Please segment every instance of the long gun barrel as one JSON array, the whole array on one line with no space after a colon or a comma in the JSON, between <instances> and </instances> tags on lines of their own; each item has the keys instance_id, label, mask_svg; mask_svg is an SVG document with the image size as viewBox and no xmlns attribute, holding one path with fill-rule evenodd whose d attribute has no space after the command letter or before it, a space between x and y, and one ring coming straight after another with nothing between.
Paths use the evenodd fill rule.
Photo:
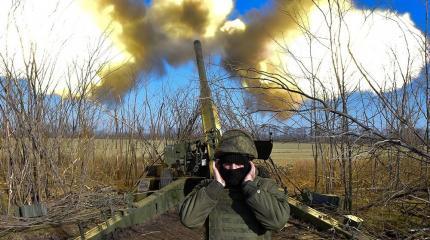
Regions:
<instances>
[{"instance_id":1,"label":"long gun barrel","mask_svg":"<svg viewBox=\"0 0 430 240\"><path fill-rule=\"evenodd\" d=\"M203 59L202 46L199 40L194 40L194 50L195 50L197 66L199 74L200 84L200 108L203 126L204 131L207 145L209 160L212 161L214 160L215 149L221 134L221 128L218 113L216 107L212 101L211 94L206 75L205 65Z\"/></svg>"}]
</instances>

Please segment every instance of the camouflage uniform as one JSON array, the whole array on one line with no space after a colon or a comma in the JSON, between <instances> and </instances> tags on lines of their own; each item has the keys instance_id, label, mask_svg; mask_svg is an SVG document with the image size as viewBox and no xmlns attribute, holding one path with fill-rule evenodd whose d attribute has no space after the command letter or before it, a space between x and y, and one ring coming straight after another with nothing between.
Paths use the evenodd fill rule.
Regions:
<instances>
[{"instance_id":1,"label":"camouflage uniform","mask_svg":"<svg viewBox=\"0 0 430 240\"><path fill-rule=\"evenodd\" d=\"M289 206L287 200L287 196L272 179L262 178L257 176L254 181L248 181L242 184L240 188L224 188L222 184L215 180L205 180L195 187L193 191L187 196L181 206L180 213L181 222L186 226L191 228L204 226L203 225L209 217L209 234L208 239L213 240L246 239L271 239L271 230L277 231L283 228L288 220L289 216ZM236 141L232 137L229 142ZM226 132L227 137L231 135ZM233 145L227 144L230 148ZM223 145L222 139L220 145Z\"/></svg>"}]
</instances>

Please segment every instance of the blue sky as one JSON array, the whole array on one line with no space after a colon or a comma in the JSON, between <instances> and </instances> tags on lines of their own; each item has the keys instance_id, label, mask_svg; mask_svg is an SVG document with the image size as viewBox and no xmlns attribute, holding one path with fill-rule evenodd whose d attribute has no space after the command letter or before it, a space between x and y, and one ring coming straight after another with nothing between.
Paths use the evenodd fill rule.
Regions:
<instances>
[{"instance_id":1,"label":"blue sky","mask_svg":"<svg viewBox=\"0 0 430 240\"><path fill-rule=\"evenodd\" d=\"M401 13L409 13L411 17L417 26L424 32L425 28L425 8L426 10L425 0L353 0L357 7L364 9L389 9L396 12ZM268 0L235 0L235 9L231 15L231 18L234 18L247 12L253 9L260 9L272 1ZM150 4L153 0L144 0L145 4Z\"/></svg>"},{"instance_id":2,"label":"blue sky","mask_svg":"<svg viewBox=\"0 0 430 240\"><path fill-rule=\"evenodd\" d=\"M360 8L365 9L389 9L396 12L401 13L409 13L416 24L420 29L424 31L425 25L425 0L357 0L352 1ZM237 0L235 9L238 13L243 14L247 12L252 9L259 9L270 1L252 0Z\"/></svg>"},{"instance_id":3,"label":"blue sky","mask_svg":"<svg viewBox=\"0 0 430 240\"><path fill-rule=\"evenodd\" d=\"M425 0L366 0L360 0L358 1L354 1L356 5L360 8L367 9L373 9L377 8L388 9L395 11L399 13L409 13L412 19L419 28L424 32L425 28L425 21L426 11Z\"/></svg>"}]
</instances>

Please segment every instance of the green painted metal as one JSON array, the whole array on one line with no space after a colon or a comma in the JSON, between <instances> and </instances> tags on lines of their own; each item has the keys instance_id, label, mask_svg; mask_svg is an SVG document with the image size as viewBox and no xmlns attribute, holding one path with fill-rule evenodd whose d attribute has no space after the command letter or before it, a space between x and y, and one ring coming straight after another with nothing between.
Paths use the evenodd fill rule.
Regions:
<instances>
[{"instance_id":1,"label":"green painted metal","mask_svg":"<svg viewBox=\"0 0 430 240\"><path fill-rule=\"evenodd\" d=\"M215 149L218 143L220 132L221 134L221 127L218 112L216 107L212 100L211 95L211 91L209 87L204 63L202 47L200 40L194 40L194 48L196 56L196 62L198 70L200 82L200 109L202 121L203 129L208 147L208 152L209 160L212 161L214 160Z\"/></svg>"},{"instance_id":2,"label":"green painted metal","mask_svg":"<svg viewBox=\"0 0 430 240\"><path fill-rule=\"evenodd\" d=\"M184 187L187 179L183 178L175 181L151 195L137 202L134 202L131 209L116 214L111 218L86 232L83 236L79 236L74 240L89 239L101 239L118 228L124 228L139 224L143 224L154 217L162 214L178 205L184 198ZM291 213L297 218L309 222L318 229L323 231L332 230L342 234L347 238L362 239L372 239L369 237L358 233L356 234L343 228L343 225L331 217L308 206L293 198L289 197L288 201L291 209Z\"/></svg>"},{"instance_id":3,"label":"green painted metal","mask_svg":"<svg viewBox=\"0 0 430 240\"><path fill-rule=\"evenodd\" d=\"M364 220L356 216L352 215L344 215L344 224L350 226L357 228L360 228Z\"/></svg>"},{"instance_id":4,"label":"green painted metal","mask_svg":"<svg viewBox=\"0 0 430 240\"><path fill-rule=\"evenodd\" d=\"M82 236L76 237L75 240L90 239L101 239L118 228L125 228L130 226L144 223L156 216L164 213L168 210L178 205L184 199L184 186L186 179L179 179L140 201L133 203L133 208L116 214L111 218L104 222L89 230Z\"/></svg>"},{"instance_id":5,"label":"green painted metal","mask_svg":"<svg viewBox=\"0 0 430 240\"><path fill-rule=\"evenodd\" d=\"M343 229L341 224L336 220L327 215L312 208L297 200L293 198L289 197L288 201L291 209L291 213L296 217L300 219L304 220L313 224L317 229L326 231L327 230L333 229L336 231L341 233L347 237L352 239L352 234L348 232Z\"/></svg>"},{"instance_id":6,"label":"green painted metal","mask_svg":"<svg viewBox=\"0 0 430 240\"><path fill-rule=\"evenodd\" d=\"M290 207L292 215L299 219L309 222L319 230L326 231L332 230L343 235L347 238L350 239L369 240L374 239L362 232L359 232L353 229L345 229L345 226L333 218L328 215L308 206L301 202L293 198L289 197L288 200Z\"/></svg>"},{"instance_id":7,"label":"green painted metal","mask_svg":"<svg viewBox=\"0 0 430 240\"><path fill-rule=\"evenodd\" d=\"M169 166L176 163L177 159L178 160L182 163L184 163L187 157L187 146L190 144L187 142L180 142L182 143L171 144L166 146L164 152L164 163L165 163Z\"/></svg>"},{"instance_id":8,"label":"green painted metal","mask_svg":"<svg viewBox=\"0 0 430 240\"><path fill-rule=\"evenodd\" d=\"M305 189L301 192L301 196L304 202L312 206L315 205L323 205L332 209L336 209L339 207L340 203L340 198L338 195L330 194L324 194L316 192L313 192Z\"/></svg>"}]
</instances>

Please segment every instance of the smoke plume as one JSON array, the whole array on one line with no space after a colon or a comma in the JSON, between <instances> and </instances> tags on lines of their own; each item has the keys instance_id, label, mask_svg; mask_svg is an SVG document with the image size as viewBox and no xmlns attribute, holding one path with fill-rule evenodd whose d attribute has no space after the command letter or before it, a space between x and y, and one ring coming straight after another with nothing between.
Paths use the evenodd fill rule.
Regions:
<instances>
[{"instance_id":1,"label":"smoke plume","mask_svg":"<svg viewBox=\"0 0 430 240\"><path fill-rule=\"evenodd\" d=\"M233 0L154 0L146 6L141 0L47 0L40 2L29 0L14 1L6 0L0 7L0 33L0 55L16 67L15 71L19 73L19 69L25 69L25 59L17 60L34 53L38 59L52 67L52 72L60 72L49 77L46 84L59 88L56 92L64 96L62 89L77 86L86 78L90 79L94 97L105 99L118 99L135 85L140 73L156 73L161 75L165 73L167 65L177 66L194 59L193 40L201 39L206 54L221 54L224 69L237 76L242 85L256 98L256 108L282 112L279 116L286 119L290 116L289 111L298 108L304 99L297 92L320 96L324 94L339 95L338 76L344 78L346 91L374 89L384 91L401 86L406 78L413 79L418 76L424 64L424 34L417 29L408 14L400 15L389 11L379 10L372 11L356 9L350 0L270 0L263 9L253 10L232 20ZM89 52L95 45L98 54L95 58ZM279 74L276 82L265 73ZM84 66L93 69L87 73ZM52 79L59 81L52 85Z\"/></svg>"},{"instance_id":2,"label":"smoke plume","mask_svg":"<svg viewBox=\"0 0 430 240\"><path fill-rule=\"evenodd\" d=\"M203 38L207 43L205 47L209 49L214 48L214 38L220 26L233 8L232 1L206 0L201 1L191 0L168 0L154 1L150 7L146 7L143 3L130 0L96 0L86 5L96 16L100 25L111 29L114 40L130 57L125 63L110 65L102 71L102 82L96 90L97 95L116 98L121 96L134 85L140 71L155 72L161 75L165 73L165 64L176 66L193 58L192 41L197 38Z\"/></svg>"},{"instance_id":3,"label":"smoke plume","mask_svg":"<svg viewBox=\"0 0 430 240\"><path fill-rule=\"evenodd\" d=\"M330 1L321 0L317 1L307 0L285 1L277 0L264 12L252 12L245 16L246 26L226 34L224 48L224 62L229 70L242 76L242 83L257 99L258 108L281 112L278 117L287 118L291 116L290 111L298 108L303 100L302 95L294 92L300 92L310 96L323 97L323 95L331 97L339 95L340 88L338 80L343 81L345 92L374 90L379 91L389 91L401 86L406 82L410 82L420 74L425 62L423 49L424 37L423 33L417 29L408 14L400 15L389 11L377 10L373 11L356 9L348 0Z\"/></svg>"},{"instance_id":4,"label":"smoke plume","mask_svg":"<svg viewBox=\"0 0 430 240\"><path fill-rule=\"evenodd\" d=\"M253 10L243 18L247 19L246 27L225 35L224 56L224 64L227 70L236 73L238 69L244 69L243 71L239 71L239 75L244 76L242 83L251 93L255 95L261 108L267 107L270 110L280 111L279 116L287 119L291 113L287 110L292 110L298 107L302 100L301 96L291 91L286 91L280 88L278 84L268 81L262 80L260 75L245 70L248 68L252 68L258 71L262 70L269 71L273 69L262 69L261 63L275 53L269 51L268 45L281 35L285 40L293 38L297 34L296 30L298 25L299 18L305 16L310 10L313 5L313 0L279 0L272 2L262 11ZM287 87L293 90L297 90L292 84L286 84Z\"/></svg>"},{"instance_id":5,"label":"smoke plume","mask_svg":"<svg viewBox=\"0 0 430 240\"><path fill-rule=\"evenodd\" d=\"M297 0L293 1L281 0L273 2L262 11L253 10L243 17L249 21L245 24L239 19L232 21L227 21L227 17L232 8L232 2L224 1L223 6L228 6L214 13L215 1L204 1L188 0L178 1L170 0L154 1L150 7L132 1L106 0L96 0L92 7L93 12L113 26L119 25L121 30L113 31L115 40L123 45L124 50L131 56L130 61L116 66L111 66L103 72L101 85L97 89L97 95L112 97L120 96L134 85L139 71L153 71L163 75L165 63L175 66L193 58L193 52L191 43L193 39L205 39L205 51L211 53L219 49L223 50L223 61L227 69L233 73L237 73L230 68L231 64L235 66L250 67L261 69L260 64L272 54L266 46L279 34L296 34L294 30L297 25L297 16L305 16L314 2L310 0ZM276 84L259 81L256 75L243 79L243 83L251 93L255 95L259 105L282 112L283 117L287 118L290 114L284 111L296 108L302 101L299 95L279 88ZM295 90L294 85L289 87Z\"/></svg>"}]
</instances>

